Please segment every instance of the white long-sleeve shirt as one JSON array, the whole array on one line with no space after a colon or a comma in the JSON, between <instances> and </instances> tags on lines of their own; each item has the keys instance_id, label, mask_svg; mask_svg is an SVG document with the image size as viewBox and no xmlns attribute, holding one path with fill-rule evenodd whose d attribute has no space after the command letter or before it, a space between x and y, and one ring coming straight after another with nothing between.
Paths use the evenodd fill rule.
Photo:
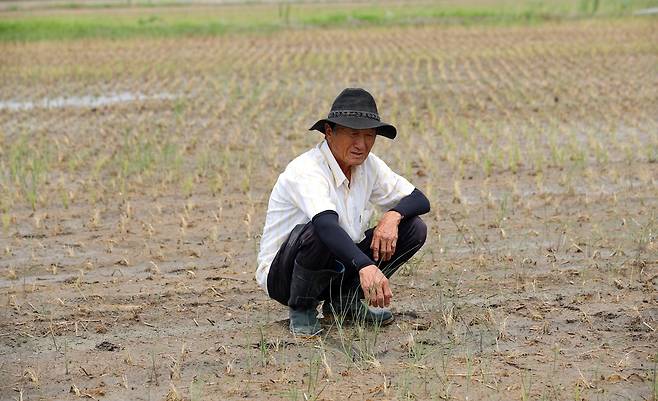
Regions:
<instances>
[{"instance_id":1,"label":"white long-sleeve shirt","mask_svg":"<svg viewBox=\"0 0 658 401\"><path fill-rule=\"evenodd\" d=\"M362 164L353 167L350 183L338 164L325 140L319 144L291 161L277 180L270 196L264 229L260 244L256 277L258 283L267 293L267 277L270 266L279 249L294 227L299 224L306 224L318 213L329 210L337 212L339 219L339 225L344 229L354 242L360 242L364 237L375 206L385 209L391 209L404 197L410 194L415 189L411 183L391 170L381 159L371 152Z\"/></svg>"}]
</instances>

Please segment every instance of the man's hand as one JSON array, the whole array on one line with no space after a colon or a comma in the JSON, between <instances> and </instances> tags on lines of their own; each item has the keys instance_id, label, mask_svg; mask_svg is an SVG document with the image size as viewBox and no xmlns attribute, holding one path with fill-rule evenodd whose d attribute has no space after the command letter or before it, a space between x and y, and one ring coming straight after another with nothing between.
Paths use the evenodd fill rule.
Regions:
<instances>
[{"instance_id":1,"label":"man's hand","mask_svg":"<svg viewBox=\"0 0 658 401\"><path fill-rule=\"evenodd\" d=\"M390 260L395 251L398 235L398 226L402 218L401 214L395 211L387 211L382 217L376 228L373 230L373 237L370 248L372 249L374 261L379 261L380 257L384 262Z\"/></svg>"},{"instance_id":2,"label":"man's hand","mask_svg":"<svg viewBox=\"0 0 658 401\"><path fill-rule=\"evenodd\" d=\"M373 265L369 265L361 269L359 272L360 283L366 299L371 306L381 307L385 307L389 305L392 298L392 294L388 280L385 275L381 272L377 266Z\"/></svg>"}]
</instances>

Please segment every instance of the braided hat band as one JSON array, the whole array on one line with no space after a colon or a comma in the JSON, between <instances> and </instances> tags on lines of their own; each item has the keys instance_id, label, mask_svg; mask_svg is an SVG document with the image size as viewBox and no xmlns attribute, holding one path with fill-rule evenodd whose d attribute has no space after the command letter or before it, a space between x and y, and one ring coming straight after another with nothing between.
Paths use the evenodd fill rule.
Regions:
<instances>
[{"instance_id":1,"label":"braided hat band","mask_svg":"<svg viewBox=\"0 0 658 401\"><path fill-rule=\"evenodd\" d=\"M337 110L331 111L328 115L328 119L340 117L362 117L371 119L376 121L380 121L380 116L376 113L362 111L348 110Z\"/></svg>"}]
</instances>

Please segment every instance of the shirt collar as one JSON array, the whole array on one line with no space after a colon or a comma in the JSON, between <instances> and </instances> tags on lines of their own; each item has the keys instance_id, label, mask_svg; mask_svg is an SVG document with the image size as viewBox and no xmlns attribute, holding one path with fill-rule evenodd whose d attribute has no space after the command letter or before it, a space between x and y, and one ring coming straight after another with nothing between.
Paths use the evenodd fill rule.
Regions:
<instances>
[{"instance_id":1,"label":"shirt collar","mask_svg":"<svg viewBox=\"0 0 658 401\"><path fill-rule=\"evenodd\" d=\"M341 169L332 153L326 140L325 140L320 144L319 148L325 158L332 173L335 181L336 187L340 187L344 183L348 182L347 178Z\"/></svg>"}]
</instances>

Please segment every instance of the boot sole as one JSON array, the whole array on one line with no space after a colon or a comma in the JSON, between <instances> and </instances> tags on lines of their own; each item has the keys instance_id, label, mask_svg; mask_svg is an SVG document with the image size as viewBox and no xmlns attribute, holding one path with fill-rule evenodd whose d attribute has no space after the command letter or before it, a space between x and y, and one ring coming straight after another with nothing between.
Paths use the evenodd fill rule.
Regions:
<instances>
[{"instance_id":1,"label":"boot sole","mask_svg":"<svg viewBox=\"0 0 658 401\"><path fill-rule=\"evenodd\" d=\"M312 334L302 333L297 333L292 330L292 328L290 328L290 332L293 336L304 339L311 339L319 336L319 334L323 332L323 329L322 328L320 329L316 332Z\"/></svg>"}]
</instances>

